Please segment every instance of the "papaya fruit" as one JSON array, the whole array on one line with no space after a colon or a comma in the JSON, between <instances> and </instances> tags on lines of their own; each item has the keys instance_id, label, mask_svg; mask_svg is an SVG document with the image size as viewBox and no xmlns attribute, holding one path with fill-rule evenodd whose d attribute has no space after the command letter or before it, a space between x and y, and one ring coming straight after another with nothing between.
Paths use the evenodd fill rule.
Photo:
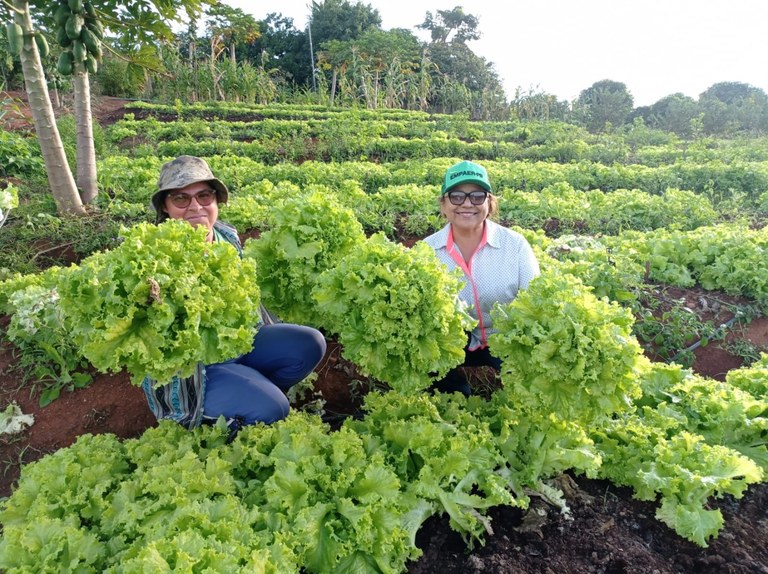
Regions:
<instances>
[{"instance_id":1,"label":"papaya fruit","mask_svg":"<svg viewBox=\"0 0 768 574\"><path fill-rule=\"evenodd\" d=\"M95 35L98 40L103 40L104 36L104 32L102 24L99 20L86 20L86 27Z\"/></svg>"},{"instance_id":2,"label":"papaya fruit","mask_svg":"<svg viewBox=\"0 0 768 574\"><path fill-rule=\"evenodd\" d=\"M73 40L72 48L72 52L73 56L75 62L80 62L84 61L88 52L83 42L79 40Z\"/></svg>"},{"instance_id":3,"label":"papaya fruit","mask_svg":"<svg viewBox=\"0 0 768 574\"><path fill-rule=\"evenodd\" d=\"M96 11L92 4L88 2L84 2L84 10L87 16L88 17L96 19L97 17Z\"/></svg>"},{"instance_id":4,"label":"papaya fruit","mask_svg":"<svg viewBox=\"0 0 768 574\"><path fill-rule=\"evenodd\" d=\"M74 58L72 52L69 50L64 50L60 55L58 60L57 69L60 74L65 76L72 75L73 71Z\"/></svg>"},{"instance_id":5,"label":"papaya fruit","mask_svg":"<svg viewBox=\"0 0 768 574\"><path fill-rule=\"evenodd\" d=\"M46 38L39 32L35 34L34 38L41 58L46 58L50 54L50 50L49 45Z\"/></svg>"},{"instance_id":6,"label":"papaya fruit","mask_svg":"<svg viewBox=\"0 0 768 574\"><path fill-rule=\"evenodd\" d=\"M68 18L65 26L66 34L71 40L75 40L79 38L84 22L84 18L80 14L72 13Z\"/></svg>"},{"instance_id":7,"label":"papaya fruit","mask_svg":"<svg viewBox=\"0 0 768 574\"><path fill-rule=\"evenodd\" d=\"M96 74L98 70L98 64L96 58L90 53L88 53L85 62L85 67L89 74Z\"/></svg>"},{"instance_id":8,"label":"papaya fruit","mask_svg":"<svg viewBox=\"0 0 768 574\"><path fill-rule=\"evenodd\" d=\"M56 39L57 42L61 47L65 48L69 47L72 43L72 41L69 37L66 31L65 27L58 28Z\"/></svg>"},{"instance_id":9,"label":"papaya fruit","mask_svg":"<svg viewBox=\"0 0 768 574\"><path fill-rule=\"evenodd\" d=\"M68 0L68 6L73 13L81 13L84 9L84 4L83 0Z\"/></svg>"},{"instance_id":10,"label":"papaya fruit","mask_svg":"<svg viewBox=\"0 0 768 574\"><path fill-rule=\"evenodd\" d=\"M102 46L101 48L101 43L97 43L95 51L89 51L90 55L91 53L97 61L101 61L103 53Z\"/></svg>"},{"instance_id":11,"label":"papaya fruit","mask_svg":"<svg viewBox=\"0 0 768 574\"><path fill-rule=\"evenodd\" d=\"M6 23L6 33L9 46L9 50L12 55L19 55L23 48L23 31L20 25L13 22Z\"/></svg>"},{"instance_id":12,"label":"papaya fruit","mask_svg":"<svg viewBox=\"0 0 768 574\"><path fill-rule=\"evenodd\" d=\"M57 7L53 14L53 20L57 26L65 26L67 19L71 13L71 11L67 3L65 2Z\"/></svg>"},{"instance_id":13,"label":"papaya fruit","mask_svg":"<svg viewBox=\"0 0 768 574\"><path fill-rule=\"evenodd\" d=\"M83 27L81 34L80 39L86 47L90 53L95 54L99 48L100 41L99 40L92 31L90 31L87 27Z\"/></svg>"}]
</instances>

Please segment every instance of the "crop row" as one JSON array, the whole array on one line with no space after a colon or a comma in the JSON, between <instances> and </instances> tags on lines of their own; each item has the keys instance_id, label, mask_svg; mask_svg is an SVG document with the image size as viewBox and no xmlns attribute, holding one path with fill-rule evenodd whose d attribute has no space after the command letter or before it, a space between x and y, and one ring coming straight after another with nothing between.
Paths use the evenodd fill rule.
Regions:
<instances>
[{"instance_id":1,"label":"crop row","mask_svg":"<svg viewBox=\"0 0 768 574\"><path fill-rule=\"evenodd\" d=\"M490 160L482 163L487 169L496 193L502 196L519 191L537 191L564 182L576 190L599 190L605 192L620 190L639 190L652 195L660 195L671 189L687 190L710 198L716 206L720 202L743 202L745 208L768 211L768 164L684 163L654 168L640 165L608 165L585 161L568 164L522 161ZM266 179L275 184L285 181L301 186L323 185L336 190L354 181L365 193L374 193L382 188L400 185L440 185L445 170L457 157L441 157L385 163L374 163L366 161L350 161L341 163L305 162L300 165L289 163L266 164L248 157L201 154L206 157L217 175L237 192ZM173 144L173 153L161 153L157 156L134 158L119 155L107 157L99 162L99 186L112 192L149 197L156 182L156 175L162 162L177 154L197 152L199 147L208 147L205 143L199 144ZM168 151L161 144L157 151Z\"/></svg>"},{"instance_id":2,"label":"crop row","mask_svg":"<svg viewBox=\"0 0 768 574\"><path fill-rule=\"evenodd\" d=\"M596 161L661 165L687 160L701 162L716 160L727 162L737 161L758 162L768 160L768 139L721 140L710 138L684 141L671 134L646 128L641 123L614 133L592 134L577 126L555 121L472 121L461 115L428 114L398 110L318 109L299 106L251 106L240 104L197 104L170 106L138 102L130 106L144 119L136 120L134 114L129 114L111 130L115 142L134 135L142 135L152 140L175 139L200 136L239 139L306 138L335 141L338 145L355 136L416 138L429 141L449 137L472 143L497 143L520 144L498 147L514 160L513 154L531 158L570 161L588 159Z\"/></svg>"},{"instance_id":3,"label":"crop row","mask_svg":"<svg viewBox=\"0 0 768 574\"><path fill-rule=\"evenodd\" d=\"M724 161L711 151L700 154L684 151L652 149L647 151L633 151L624 142L604 141L589 144L580 139L556 139L539 143L527 141L498 141L486 139L467 140L439 131L423 136L406 137L391 135L384 137L363 123L357 133L353 122L332 122L324 125L322 131L302 130L297 125L283 126L278 130L289 134L269 134L271 126L261 127L259 123L248 124L233 130L210 125L203 129L182 129L175 126L158 130L174 139L145 145L131 150L133 155L179 155L185 153L204 156L217 155L235 155L269 163L313 159L325 161L351 161L368 158L386 162L443 157L472 157L478 160L511 160L546 161L561 163L585 161L602 163L606 165L643 163L662 166L683 162L701 162L704 155L715 161ZM115 127L112 137L117 141L143 135L140 129ZM723 154L729 162L733 154ZM734 161L745 163L738 156Z\"/></svg>"}]
</instances>

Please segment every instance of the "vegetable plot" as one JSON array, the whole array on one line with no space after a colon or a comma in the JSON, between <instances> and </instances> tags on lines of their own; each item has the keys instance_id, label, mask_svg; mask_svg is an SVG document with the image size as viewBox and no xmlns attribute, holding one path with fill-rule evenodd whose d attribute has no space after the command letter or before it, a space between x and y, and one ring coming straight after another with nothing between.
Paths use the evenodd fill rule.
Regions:
<instances>
[{"instance_id":1,"label":"vegetable plot","mask_svg":"<svg viewBox=\"0 0 768 574\"><path fill-rule=\"evenodd\" d=\"M259 290L255 280L255 265L253 261L240 259L234 247L226 243L206 243L204 229L195 229L184 221L170 220L160 225L141 224L125 232L124 241L116 248L90 256L63 276L58 286L61 304L73 337L88 360L100 371L127 369L138 386L146 375L159 381L168 381L174 376L190 376L199 361L209 364L223 361L245 353L250 349L259 319Z\"/></svg>"},{"instance_id":2,"label":"vegetable plot","mask_svg":"<svg viewBox=\"0 0 768 574\"><path fill-rule=\"evenodd\" d=\"M717 383L671 367L648 364L633 337L631 312L610 301L637 302L639 286L651 280L702 285L766 301L766 230L714 224L721 215L703 191L766 198L764 159L700 167L692 153L717 154L719 150L686 148L684 161L654 167L621 163L622 151L545 139L545 145L480 143L429 135L385 141L368 131L365 141L253 136L253 143L232 142L235 126L222 126L206 115L184 139L174 134L189 126L132 120L121 127L126 138L163 128L168 143L136 146L134 154L102 159L100 206L112 216L142 218L164 154L249 152L266 163L229 155L210 157L212 167L231 187L233 199L221 215L242 230L260 230L260 238L246 243L245 262L227 245L208 245L186 224L126 229L123 243L72 268L0 283L0 308L5 308L14 342L60 349L52 338L74 340L97 368L165 379L186 372L198 361L214 362L239 354L253 336L260 298L286 320L315 324L342 343L342 354L365 374L388 384L394 391L367 394L362 418L348 418L335 433L317 417L296 411L279 424L244 428L232 443L218 426L189 431L167 422L135 439L120 441L110 435L82 436L76 444L26 466L15 493L0 503L0 569L9 572L132 572L397 573L421 554L415 538L428 516L443 514L470 547L504 538L523 559L533 556L510 530L489 541L499 505L524 509L537 496L568 512L562 474L604 479L631 488L637 498L657 504L656 518L696 545L707 546L725 524L712 500L727 495L737 499L768 470L768 356ZM523 229L541 260L543 273L512 305L497 308L492 351L503 359L502 387L488 399L424 393L433 379L462 360L468 317L456 305L457 281L442 271L423 244L408 250L378 234L364 240L350 207L368 232L419 234L436 223L436 182L453 158L425 156L431 148L442 154L509 153L486 162L508 223L544 228L556 218L560 231L617 233L616 237L559 237ZM303 140L347 158L373 151L403 162L290 163L292 157L307 159ZM603 535L612 536L631 518L606 512L613 494L602 484ZM364 121L351 124L342 115L325 133L347 134L350 125L372 131L371 110L358 110ZM592 558L593 569L623 571L632 558ZM559 146L575 161L511 161L515 158L550 158ZM493 565L479 550L469 571ZM289 129L263 120L242 129ZM619 161L601 165L589 159L609 153ZM0 192L0 204L16 208L16 197ZM553 554L544 551L541 561L557 571ZM736 177L754 173L747 187Z\"/></svg>"},{"instance_id":3,"label":"vegetable plot","mask_svg":"<svg viewBox=\"0 0 768 574\"><path fill-rule=\"evenodd\" d=\"M388 384L393 388L408 394L425 389L435 380L463 361L467 330L471 330L473 321L459 301L460 283L458 277L447 273L429 246L421 242L410 249L390 241L382 234L377 233L321 275L312 294L321 312L321 324L337 336L344 349L344 356L359 366L362 372Z\"/></svg>"},{"instance_id":4,"label":"vegetable plot","mask_svg":"<svg viewBox=\"0 0 768 574\"><path fill-rule=\"evenodd\" d=\"M231 444L223 428L205 427L189 432L169 421L124 444L110 436L84 436L73 446L25 467L17 491L0 505L3 539L0 543L0 567L7 572L41 571L144 572L150 569L226 572L398 573L419 554L414 536L429 515L447 513L452 527L471 544L493 531L487 509L499 505L526 507L533 493L567 509L563 494L549 480L567 470L632 486L641 499L661 499L657 517L700 546L722 529L722 517L705 507L712 496L737 495L764 476L758 465L735 450L736 445L764 440L764 429L744 422L743 417L719 418L720 434L711 438L731 437L729 446L710 445L701 433L677 415L674 428L643 412L644 403L674 390L682 406L693 387L674 386L679 378L650 370L627 335L630 326L623 309L596 298L575 278L555 275L538 278L506 311L498 325L509 338L496 344L505 361L512 361L517 345L532 345L513 326L523 324L540 340L527 352L538 359L521 369L504 368L504 387L489 400L422 393L422 380L408 376L407 366L390 359L391 371L383 371L403 393L369 394L364 420L347 422L333 434L318 418L297 411L275 425L246 427ZM418 248L407 250L376 235L366 245L327 273L350 278L348 284L369 297L354 308L386 310L388 297L401 290L397 269L429 269L438 262ZM765 367L740 376L744 393L764 388ZM206 248L201 235L182 222L181 227L161 225L159 236L187 228ZM753 397L743 412L757 422L763 409ZM433 284L427 271L422 285L449 295L450 282ZM134 272L131 279L145 308L148 292ZM345 311L338 314L362 325L360 332L366 332L366 321ZM563 380L556 387L540 384L554 373ZM401 303L431 300L413 293ZM386 343L392 331L371 330ZM337 284L338 278L319 282L323 290ZM554 353L546 341L556 341L563 349ZM599 367L602 363L615 371L613 377ZM385 351L368 343L359 348ZM417 273L408 284L421 284ZM343 291L333 301L347 301ZM644 383L650 395L639 396Z\"/></svg>"}]
</instances>

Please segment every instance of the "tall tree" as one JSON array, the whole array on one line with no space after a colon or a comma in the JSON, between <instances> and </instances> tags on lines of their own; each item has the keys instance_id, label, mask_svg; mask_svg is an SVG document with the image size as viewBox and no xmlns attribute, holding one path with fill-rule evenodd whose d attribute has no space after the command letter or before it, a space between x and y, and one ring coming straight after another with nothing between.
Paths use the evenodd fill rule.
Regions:
<instances>
[{"instance_id":1,"label":"tall tree","mask_svg":"<svg viewBox=\"0 0 768 574\"><path fill-rule=\"evenodd\" d=\"M433 78L435 86L440 86L433 93L431 104L448 113L458 111L464 107L474 118L487 117L486 104L492 101L494 106L501 100L505 100L504 91L493 64L482 57L478 56L464 43L431 43L430 47L431 59L434 66ZM466 105L460 104L463 100Z\"/></svg>"},{"instance_id":2,"label":"tall tree","mask_svg":"<svg viewBox=\"0 0 768 574\"><path fill-rule=\"evenodd\" d=\"M59 59L58 72L63 75L73 77L75 119L77 127L76 144L76 181L83 203L90 203L97 197L97 190L95 147L93 133L89 73L95 73L102 56L103 25L91 3L78 0L54 5L52 15L57 40L62 49Z\"/></svg>"},{"instance_id":3,"label":"tall tree","mask_svg":"<svg viewBox=\"0 0 768 574\"><path fill-rule=\"evenodd\" d=\"M12 5L6 0L1 1L6 10L4 14L4 23L9 30L14 29L13 34L19 35L20 40L9 38L9 44L17 43L12 49L20 58L28 100L46 169L50 188L60 214L84 214L85 210L68 163L54 114L39 52L34 39L36 29L32 20L29 3L25 0L13 0Z\"/></svg>"},{"instance_id":4,"label":"tall tree","mask_svg":"<svg viewBox=\"0 0 768 574\"><path fill-rule=\"evenodd\" d=\"M737 105L748 99L757 89L748 84L737 82L721 82L712 85L700 95L700 99L715 99L727 105Z\"/></svg>"},{"instance_id":5,"label":"tall tree","mask_svg":"<svg viewBox=\"0 0 768 574\"><path fill-rule=\"evenodd\" d=\"M332 107L335 103L337 89L340 76L343 76L353 56L353 44L351 41L329 40L323 44L323 48L317 54L317 60L321 70L331 70L330 99L330 103Z\"/></svg>"},{"instance_id":6,"label":"tall tree","mask_svg":"<svg viewBox=\"0 0 768 574\"><path fill-rule=\"evenodd\" d=\"M285 17L278 13L269 13L265 19L257 22L259 26L260 34L259 38L245 46L246 58L255 62L262 62L271 68L278 68L283 76L288 80L300 85L306 85L310 79L314 64L310 52L307 32L295 29L292 18Z\"/></svg>"},{"instance_id":7,"label":"tall tree","mask_svg":"<svg viewBox=\"0 0 768 574\"><path fill-rule=\"evenodd\" d=\"M703 113L702 120L705 132L709 134L730 135L740 132L765 133L768 129L768 97L764 91L751 85L737 82L723 82L712 85L699 96L699 105Z\"/></svg>"},{"instance_id":8,"label":"tall tree","mask_svg":"<svg viewBox=\"0 0 768 574\"><path fill-rule=\"evenodd\" d=\"M70 39L74 45L75 30L82 28L84 19L81 14L85 8L83 0L62 0L57 3L39 0L0 0L0 4L6 8L2 15L2 22L19 32L21 39L18 45L29 103L45 164L51 190L60 214L84 214L83 200L80 196L72 173L69 167L56 123L38 49L34 37L41 32L33 22L31 10L35 10L35 22L51 22L57 10L67 8L69 12L65 26L70 26ZM112 27L126 37L139 43L156 41L158 34L173 37L169 22L179 19L182 10L190 17L201 12L203 5L212 3L216 0L113 0L91 0L88 5L108 27ZM90 91L82 88L76 91L76 97L85 98L78 113L83 114L90 120ZM84 146L89 157L82 160L95 166L95 153L88 149L87 140ZM85 125L77 128L86 140L88 131L92 142L92 131ZM81 81L88 81L88 74L84 72ZM54 19L58 29L62 29L60 22ZM73 66L76 65L73 47ZM85 62L84 58L79 60L81 66Z\"/></svg>"},{"instance_id":9,"label":"tall tree","mask_svg":"<svg viewBox=\"0 0 768 574\"><path fill-rule=\"evenodd\" d=\"M340 77L349 72L351 76L347 80L361 93L368 108L375 108L380 104L393 105L398 89L395 85L398 81L402 80L406 70L411 71L416 68L421 57L421 46L417 38L409 31L402 29L384 31L374 28L370 28L358 38L346 41L334 40L324 43L318 53L318 62L323 70L331 69L331 103L333 103ZM403 95L399 103L405 103L405 90L401 90ZM379 93L383 86L386 91L383 97Z\"/></svg>"},{"instance_id":10,"label":"tall tree","mask_svg":"<svg viewBox=\"0 0 768 574\"><path fill-rule=\"evenodd\" d=\"M335 81L339 76L339 71L342 67L354 75L353 83L356 87L361 85L359 74L365 71L359 58L360 46L351 42L358 39L369 29L381 29L381 18L377 10L361 2L351 3L347 0L325 0L321 2L313 0L308 28L311 34L310 43L323 52L328 42L336 41L324 57L325 61L321 65L321 69L332 69L331 83L335 94ZM350 54L346 62L340 61L340 54L346 51ZM348 43L348 47L343 47L343 43ZM329 61L333 62L330 66Z\"/></svg>"},{"instance_id":11,"label":"tall tree","mask_svg":"<svg viewBox=\"0 0 768 574\"><path fill-rule=\"evenodd\" d=\"M582 91L574 104L573 108L575 119L593 133L604 131L610 126L618 127L624 124L632 110L634 101L625 84L606 79L595 83L588 88Z\"/></svg>"},{"instance_id":12,"label":"tall tree","mask_svg":"<svg viewBox=\"0 0 768 574\"><path fill-rule=\"evenodd\" d=\"M430 32L431 38L429 52L431 57L433 86L430 97L430 106L441 111L449 113L466 109L474 119L486 119L499 113L506 109L506 96L493 64L478 56L468 47L467 42L480 39L479 20L476 16L466 13L460 5L450 10L439 10L434 14L427 12L424 22L416 27Z\"/></svg>"},{"instance_id":13,"label":"tall tree","mask_svg":"<svg viewBox=\"0 0 768 574\"><path fill-rule=\"evenodd\" d=\"M231 7L224 4L215 4L205 11L208 18L208 28L212 44L216 42L228 47L230 58L233 64L236 63L236 46L240 43L250 43L256 40L260 34L258 22L250 15L245 13L240 9Z\"/></svg>"},{"instance_id":14,"label":"tall tree","mask_svg":"<svg viewBox=\"0 0 768 574\"><path fill-rule=\"evenodd\" d=\"M430 11L426 14L424 22L416 27L430 32L432 43L443 44L451 42L464 44L468 41L480 39L481 35L478 29L479 23L478 17L465 13L461 6L457 6L451 10L438 10L434 16Z\"/></svg>"},{"instance_id":15,"label":"tall tree","mask_svg":"<svg viewBox=\"0 0 768 574\"><path fill-rule=\"evenodd\" d=\"M411 67L419 56L419 47L418 40L410 32L400 29L386 31L370 28L358 39L354 41L359 47L361 58L368 71L372 73L372 83L373 93L366 93L366 99L369 107L378 107L379 101L379 89L382 75L389 69L392 62L398 62L398 71L401 66Z\"/></svg>"},{"instance_id":16,"label":"tall tree","mask_svg":"<svg viewBox=\"0 0 768 574\"><path fill-rule=\"evenodd\" d=\"M700 108L694 99L681 93L675 93L662 98L650 106L636 109L632 116L642 117L644 122L648 127L672 132L681 137L686 138L693 136L694 120L700 116Z\"/></svg>"},{"instance_id":17,"label":"tall tree","mask_svg":"<svg viewBox=\"0 0 768 574\"><path fill-rule=\"evenodd\" d=\"M330 40L338 40L343 41L357 39L369 28L381 29L381 18L379 12L369 5L359 2L351 3L347 0L325 0L321 2L313 0L311 8L310 21L312 36L312 41L315 46L319 46Z\"/></svg>"}]
</instances>

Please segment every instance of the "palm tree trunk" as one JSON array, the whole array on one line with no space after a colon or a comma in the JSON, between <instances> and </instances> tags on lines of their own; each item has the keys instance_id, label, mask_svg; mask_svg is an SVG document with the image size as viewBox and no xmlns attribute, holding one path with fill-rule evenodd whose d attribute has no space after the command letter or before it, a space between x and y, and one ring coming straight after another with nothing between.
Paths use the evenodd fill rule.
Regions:
<instances>
[{"instance_id":1,"label":"palm tree trunk","mask_svg":"<svg viewBox=\"0 0 768 574\"><path fill-rule=\"evenodd\" d=\"M60 100L58 87L55 82L56 81L52 82L52 90L53 94L52 101L52 105L57 109L62 107L61 101Z\"/></svg>"},{"instance_id":2,"label":"palm tree trunk","mask_svg":"<svg viewBox=\"0 0 768 574\"><path fill-rule=\"evenodd\" d=\"M96 163L93 131L89 74L81 61L76 66L73 78L74 90L74 107L77 130L77 140L76 144L77 158L77 184L81 191L82 201L87 204L93 202L98 193L96 171Z\"/></svg>"},{"instance_id":3,"label":"palm tree trunk","mask_svg":"<svg viewBox=\"0 0 768 574\"><path fill-rule=\"evenodd\" d=\"M13 0L14 18L24 31L24 44L20 57L28 100L45 165L50 188L60 214L86 214L67 160L56 122L38 50L32 35L33 27L29 11L29 3L25 0Z\"/></svg>"}]
</instances>

